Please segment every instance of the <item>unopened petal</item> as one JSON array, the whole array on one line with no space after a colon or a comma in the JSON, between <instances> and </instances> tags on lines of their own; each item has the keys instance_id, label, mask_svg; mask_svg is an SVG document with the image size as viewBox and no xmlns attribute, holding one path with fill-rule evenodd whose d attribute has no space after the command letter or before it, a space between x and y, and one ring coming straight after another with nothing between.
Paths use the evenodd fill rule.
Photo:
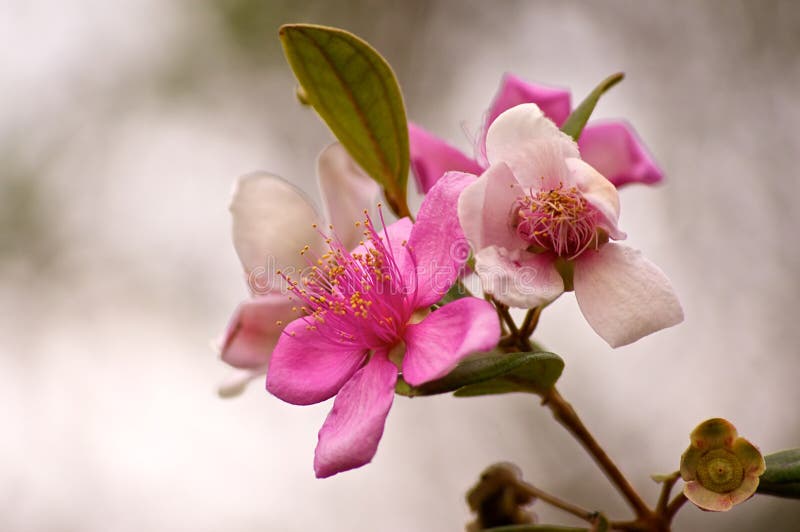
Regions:
<instances>
[{"instance_id":1,"label":"unopened petal","mask_svg":"<svg viewBox=\"0 0 800 532\"><path fill-rule=\"evenodd\" d=\"M268 294L263 296L257 296L241 303L234 312L228 326L220 349L222 360L233 367L242 368L253 368L266 365L281 333L283 326L277 322L287 323L293 319L292 304L284 294Z\"/></svg>"},{"instance_id":2,"label":"unopened petal","mask_svg":"<svg viewBox=\"0 0 800 532\"><path fill-rule=\"evenodd\" d=\"M554 266L554 257L548 254L535 254L522 250L510 250L490 245L476 254L476 272L480 278L483 290L505 305L520 308L532 308L554 300L565 290L563 280Z\"/></svg>"},{"instance_id":3,"label":"unopened petal","mask_svg":"<svg viewBox=\"0 0 800 532\"><path fill-rule=\"evenodd\" d=\"M267 382L267 390L280 399L293 404L306 405L321 402L335 395L359 368L366 358L368 350L340 342L335 342L322 335L318 330L310 329L305 319L301 318L294 321L288 325L278 341L269 364Z\"/></svg>"},{"instance_id":4,"label":"unopened petal","mask_svg":"<svg viewBox=\"0 0 800 532\"><path fill-rule=\"evenodd\" d=\"M407 248L413 257L416 265L416 282L417 286L415 306L421 308L435 303L450 288L461 271L469 255L470 247L460 227L457 213L459 196L466 186L474 181L474 175L458 172L447 172L429 192L422 204L407 244Z\"/></svg>"},{"instance_id":5,"label":"unopened petal","mask_svg":"<svg viewBox=\"0 0 800 532\"><path fill-rule=\"evenodd\" d=\"M440 178L448 171L456 171L476 174L480 174L482 170L478 163L441 139L435 136L414 123L408 122L409 133L411 168L417 182L418 190L423 193L427 193Z\"/></svg>"},{"instance_id":6,"label":"unopened petal","mask_svg":"<svg viewBox=\"0 0 800 532\"><path fill-rule=\"evenodd\" d=\"M278 177L262 172L245 175L239 179L233 193L230 209L233 220L233 239L235 248L245 270L251 278L251 291L262 293L274 289L277 281L276 270L284 270L286 274L297 277L307 264L299 252L306 244L316 251L322 250L323 238L311 224L320 223L320 217L306 197L300 190Z\"/></svg>"},{"instance_id":7,"label":"unopened petal","mask_svg":"<svg viewBox=\"0 0 800 532\"><path fill-rule=\"evenodd\" d=\"M495 347L500 337L500 328L497 314L492 305L485 301L474 297L468 297L454 301L431 313L422 322L408 326L405 334L406 352L403 364L403 377L410 384L415 386L444 376L452 370L461 359L474 352L489 350Z\"/></svg>"},{"instance_id":8,"label":"unopened petal","mask_svg":"<svg viewBox=\"0 0 800 532\"><path fill-rule=\"evenodd\" d=\"M509 109L523 103L536 103L544 115L560 127L570 114L571 110L571 96L568 90L527 82L512 74L506 73L503 77L500 88L493 101L489 113L487 123L491 124L500 114Z\"/></svg>"},{"instance_id":9,"label":"unopened petal","mask_svg":"<svg viewBox=\"0 0 800 532\"><path fill-rule=\"evenodd\" d=\"M365 366L358 370L341 389L334 402L333 408L326 419L319 433L319 441L315 452L314 469L318 478L323 478L364 465L372 460L383 432L386 418L393 402L395 385L397 380L397 367L389 361L385 353L376 353Z\"/></svg>"},{"instance_id":10,"label":"unopened petal","mask_svg":"<svg viewBox=\"0 0 800 532\"><path fill-rule=\"evenodd\" d=\"M578 142L583 159L611 181L617 187L632 183L654 184L663 180L663 173L647 150L630 124L623 121L592 122L584 129Z\"/></svg>"},{"instance_id":11,"label":"unopened petal","mask_svg":"<svg viewBox=\"0 0 800 532\"><path fill-rule=\"evenodd\" d=\"M594 331L613 347L627 345L649 334L680 323L683 319L683 311L675 293L666 275L638 251L618 244L608 243L597 250L587 250L575 261L574 280L575 294L582 313Z\"/></svg>"},{"instance_id":12,"label":"unopened petal","mask_svg":"<svg viewBox=\"0 0 800 532\"><path fill-rule=\"evenodd\" d=\"M363 171L340 143L333 143L325 148L320 154L317 161L317 172L320 189L328 220L333 226L346 249L352 249L362 239L362 229L354 224L364 219L364 211L374 210L380 191L378 184Z\"/></svg>"}]
</instances>

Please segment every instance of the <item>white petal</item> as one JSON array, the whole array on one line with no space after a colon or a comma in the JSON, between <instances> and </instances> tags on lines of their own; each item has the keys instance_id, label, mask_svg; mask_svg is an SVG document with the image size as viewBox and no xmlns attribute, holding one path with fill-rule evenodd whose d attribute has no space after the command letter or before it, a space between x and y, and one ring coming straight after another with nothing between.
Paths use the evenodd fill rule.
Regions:
<instances>
[{"instance_id":1,"label":"white petal","mask_svg":"<svg viewBox=\"0 0 800 532\"><path fill-rule=\"evenodd\" d=\"M246 273L250 276L259 277L258 285L274 286L272 275L280 268L293 277L299 277L299 273L307 264L306 259L298 253L305 245L309 245L314 252L319 253L323 246L323 238L311 225L321 223L319 215L304 194L298 189L281 178L261 172L244 175L237 182L230 205L233 221L233 239L235 248Z\"/></svg>"},{"instance_id":2,"label":"white petal","mask_svg":"<svg viewBox=\"0 0 800 532\"><path fill-rule=\"evenodd\" d=\"M340 143L333 143L325 148L320 154L317 161L317 170L318 180L328 221L334 226L335 231L347 249L353 249L362 238L363 230L355 226L355 222L363 219L365 209L370 211L374 210L380 190L378 184L363 171Z\"/></svg>"},{"instance_id":3,"label":"white petal","mask_svg":"<svg viewBox=\"0 0 800 532\"><path fill-rule=\"evenodd\" d=\"M474 250L480 250L484 245L482 237L483 229L483 211L485 199L486 188L488 180L485 174L478 178L464 189L459 196L458 201L458 212L459 222L466 238Z\"/></svg>"},{"instance_id":4,"label":"white petal","mask_svg":"<svg viewBox=\"0 0 800 532\"><path fill-rule=\"evenodd\" d=\"M516 106L502 113L490 126L486 138L487 156L489 163L506 162L511 168L517 179L524 185L532 185L531 179L542 177L551 178L555 176L543 175L534 175L548 168L533 170L529 168L530 161L537 158L543 147L553 151L553 155L556 160L562 160L569 157L579 157L578 145L567 135L560 131L556 125L544 115L536 104L529 103Z\"/></svg>"},{"instance_id":5,"label":"white petal","mask_svg":"<svg viewBox=\"0 0 800 532\"><path fill-rule=\"evenodd\" d=\"M627 345L651 333L680 323L683 319L683 311L669 280L659 268L644 257L640 251L619 244L609 243L596 250L587 250L575 261L574 280L574 291L581 310L591 327L612 347Z\"/></svg>"},{"instance_id":6,"label":"white petal","mask_svg":"<svg viewBox=\"0 0 800 532\"><path fill-rule=\"evenodd\" d=\"M616 187L607 179L591 166L582 160L575 158L568 158L565 162L570 172L572 184L578 188L586 200L602 214L605 222L602 226L613 240L621 240L626 238L626 234L617 228L620 212L619 196Z\"/></svg>"},{"instance_id":7,"label":"white petal","mask_svg":"<svg viewBox=\"0 0 800 532\"><path fill-rule=\"evenodd\" d=\"M499 301L509 306L520 308L532 308L550 302L559 296L564 290L563 280L554 266L554 258L547 254L535 254L522 250L509 250L494 246L483 248L476 256L476 272L480 278L483 289Z\"/></svg>"}]
</instances>

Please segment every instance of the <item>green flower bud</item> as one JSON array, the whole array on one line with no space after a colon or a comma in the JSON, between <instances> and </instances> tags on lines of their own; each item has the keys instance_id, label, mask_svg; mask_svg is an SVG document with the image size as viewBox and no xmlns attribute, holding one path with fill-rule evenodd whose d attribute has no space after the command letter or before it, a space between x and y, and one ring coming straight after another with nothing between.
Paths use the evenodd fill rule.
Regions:
<instances>
[{"instance_id":1,"label":"green flower bud","mask_svg":"<svg viewBox=\"0 0 800 532\"><path fill-rule=\"evenodd\" d=\"M743 438L739 437L736 428L725 419L715 418L704 422L694 429L690 437L691 444L681 457L680 474L686 483L683 492L689 500L702 509L712 511L725 511L751 497L758 487L759 477L766 468L763 457L756 447Z\"/></svg>"}]
</instances>

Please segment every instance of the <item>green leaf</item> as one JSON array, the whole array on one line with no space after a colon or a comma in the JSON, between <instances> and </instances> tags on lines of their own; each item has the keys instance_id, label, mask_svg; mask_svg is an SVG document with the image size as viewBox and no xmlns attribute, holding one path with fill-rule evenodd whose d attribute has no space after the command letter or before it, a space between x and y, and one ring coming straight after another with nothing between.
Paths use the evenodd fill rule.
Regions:
<instances>
[{"instance_id":1,"label":"green leaf","mask_svg":"<svg viewBox=\"0 0 800 532\"><path fill-rule=\"evenodd\" d=\"M561 131L572 137L576 142L589 119L599 99L605 92L618 83L624 78L624 73L617 73L610 76L604 80L583 100L579 106L575 108L561 127Z\"/></svg>"},{"instance_id":2,"label":"green leaf","mask_svg":"<svg viewBox=\"0 0 800 532\"><path fill-rule=\"evenodd\" d=\"M771 454L764 457L766 464L766 471L761 475L757 493L796 499L800 498L800 447Z\"/></svg>"},{"instance_id":3,"label":"green leaf","mask_svg":"<svg viewBox=\"0 0 800 532\"><path fill-rule=\"evenodd\" d=\"M589 532L589 529L584 528L557 526L559 525L507 525L509 526L492 527L494 528L483 529L482 532Z\"/></svg>"},{"instance_id":4,"label":"green leaf","mask_svg":"<svg viewBox=\"0 0 800 532\"><path fill-rule=\"evenodd\" d=\"M349 32L340 29L308 24L290 24L281 27L279 33L286 57L300 84L304 98L315 109L349 153L367 173L384 187L389 202L406 202L406 186L410 163L408 129L402 94L393 71L385 59L367 43Z\"/></svg>"},{"instance_id":5,"label":"green leaf","mask_svg":"<svg viewBox=\"0 0 800 532\"><path fill-rule=\"evenodd\" d=\"M459 278L457 279L453 286L449 289L437 304L439 307L462 298L472 296L472 294Z\"/></svg>"},{"instance_id":6,"label":"green leaf","mask_svg":"<svg viewBox=\"0 0 800 532\"><path fill-rule=\"evenodd\" d=\"M460 397L515 392L541 393L549 389L559 377L565 364L557 355L546 352L524 353L512 353L492 352L475 355L463 361L448 375L440 379L415 387L411 386L401 378L396 387L396 393L410 397L441 394L456 391L455 395Z\"/></svg>"}]
</instances>

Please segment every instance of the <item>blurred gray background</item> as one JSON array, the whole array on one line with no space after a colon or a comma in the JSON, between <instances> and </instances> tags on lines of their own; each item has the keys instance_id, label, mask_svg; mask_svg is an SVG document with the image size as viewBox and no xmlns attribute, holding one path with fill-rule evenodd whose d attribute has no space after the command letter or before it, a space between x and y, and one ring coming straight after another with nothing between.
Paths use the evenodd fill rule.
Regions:
<instances>
[{"instance_id":1,"label":"blurred gray background","mask_svg":"<svg viewBox=\"0 0 800 532\"><path fill-rule=\"evenodd\" d=\"M630 187L622 192L622 224L629 240L669 274L685 306L686 323L614 352L592 333L569 293L544 314L537 338L568 361L560 386L607 449L651 501L658 490L647 474L674 471L694 425L709 417L725 416L766 452L800 445L798 417L800 263L797 158L800 151L800 4L790 1L439 2L195 0L106 2L102 0L2 0L0 22L0 400L0 531L374 531L458 531L469 518L462 496L484 466L499 460L514 460L537 486L619 518L628 511L582 451L531 397L396 399L376 458L370 466L323 481L313 479L312 460L316 434L331 404L302 408L280 403L256 384L239 400L219 400L214 389L227 370L209 347L246 291L229 237L228 197L235 176L260 168L292 179L314 196L314 156L332 137L315 115L295 102L293 77L282 56L276 29L283 22L313 22L345 27L371 42L395 66L411 118L466 150L471 146L463 131L476 130L503 73L572 88L576 101L612 71L624 70L628 78L601 101L595 116L625 117L634 123L669 177L660 188ZM725 515L709 514L688 505L678 516L676 530L797 530L800 503L759 497ZM575 522L539 502L535 510L545 521Z\"/></svg>"}]
</instances>

